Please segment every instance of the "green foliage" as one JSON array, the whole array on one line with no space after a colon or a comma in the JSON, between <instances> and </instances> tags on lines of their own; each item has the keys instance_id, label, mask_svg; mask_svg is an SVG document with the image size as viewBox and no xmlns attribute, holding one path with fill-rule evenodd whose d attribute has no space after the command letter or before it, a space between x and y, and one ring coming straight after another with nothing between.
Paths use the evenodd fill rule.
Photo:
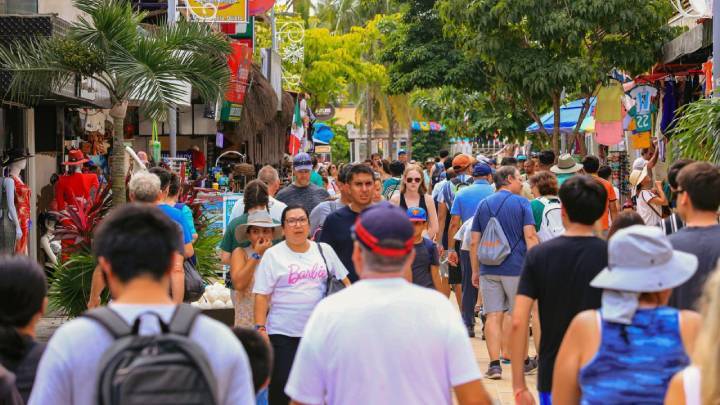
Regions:
<instances>
[{"instance_id":1,"label":"green foliage","mask_svg":"<svg viewBox=\"0 0 720 405\"><path fill-rule=\"evenodd\" d=\"M553 102L559 106L560 94L564 92L580 96L590 95L614 67L634 74L643 72L653 65L659 55L662 44L672 37L672 30L666 25L673 8L666 0L645 0L641 1L607 0L568 1L560 0L480 0L469 2L462 0L439 0L437 6L444 24L443 29L470 58L477 58L485 63L484 73L492 78L492 83L535 118L540 114L539 105Z\"/></svg>"},{"instance_id":2,"label":"green foliage","mask_svg":"<svg viewBox=\"0 0 720 405\"><path fill-rule=\"evenodd\" d=\"M222 239L222 232L218 229L210 229L209 225L215 221L215 218L210 218L205 215L201 215L196 221L196 229L198 233L198 239L193 243L193 247L197 261L196 269L205 282L210 284L217 278L217 274L222 271L218 257L217 247L220 243Z\"/></svg>"},{"instance_id":3,"label":"green foliage","mask_svg":"<svg viewBox=\"0 0 720 405\"><path fill-rule=\"evenodd\" d=\"M353 27L363 26L369 21L380 15L386 15L396 13L401 11L401 2L392 0L317 0L315 7L315 26L318 28L325 28L340 33L346 33L351 31Z\"/></svg>"},{"instance_id":4,"label":"green foliage","mask_svg":"<svg viewBox=\"0 0 720 405\"><path fill-rule=\"evenodd\" d=\"M348 163L350 160L350 142L348 138L348 133L347 128L343 125L338 125L333 123L329 125L334 133L335 135L330 143L332 155L332 161L337 164L342 163Z\"/></svg>"},{"instance_id":5,"label":"green foliage","mask_svg":"<svg viewBox=\"0 0 720 405\"><path fill-rule=\"evenodd\" d=\"M448 143L447 133L425 132L412 132L412 158L420 163L430 157L435 157L441 149L447 149Z\"/></svg>"},{"instance_id":6,"label":"green foliage","mask_svg":"<svg viewBox=\"0 0 720 405\"><path fill-rule=\"evenodd\" d=\"M87 307L92 279L92 275L96 265L95 257L87 250L81 250L70 255L69 259L56 266L50 278L50 287L48 295L49 299L49 309L52 311L59 311L70 317L77 317L85 311ZM109 295L106 291L102 297L102 302L106 303L109 299Z\"/></svg>"},{"instance_id":7,"label":"green foliage","mask_svg":"<svg viewBox=\"0 0 720 405\"><path fill-rule=\"evenodd\" d=\"M388 90L393 94L408 93L417 88L432 88L451 85L477 90L486 87L486 78L482 73L484 68L480 59L466 56L451 40L443 35L443 24L435 6L436 0L406 0L408 7L399 22L394 25L386 25L383 30L387 36L386 46L380 53L380 58L388 67L390 83Z\"/></svg>"},{"instance_id":8,"label":"green foliage","mask_svg":"<svg viewBox=\"0 0 720 405\"><path fill-rule=\"evenodd\" d=\"M683 107L671 135L672 142L679 148L681 157L718 163L720 159L720 102L715 98L698 100Z\"/></svg>"}]
</instances>

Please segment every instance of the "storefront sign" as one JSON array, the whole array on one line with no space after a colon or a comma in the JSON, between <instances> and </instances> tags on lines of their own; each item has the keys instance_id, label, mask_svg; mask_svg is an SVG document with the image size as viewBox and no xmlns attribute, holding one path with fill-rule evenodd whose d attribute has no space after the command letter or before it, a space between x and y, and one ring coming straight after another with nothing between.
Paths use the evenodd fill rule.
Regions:
<instances>
[{"instance_id":1,"label":"storefront sign","mask_svg":"<svg viewBox=\"0 0 720 405\"><path fill-rule=\"evenodd\" d=\"M314 113L318 121L327 121L332 119L335 115L335 107L329 104L315 109L314 108Z\"/></svg>"},{"instance_id":2,"label":"storefront sign","mask_svg":"<svg viewBox=\"0 0 720 405\"><path fill-rule=\"evenodd\" d=\"M220 23L225 22L247 22L249 14L247 0L185 0L185 3L192 16L199 20L206 22Z\"/></svg>"},{"instance_id":3,"label":"storefront sign","mask_svg":"<svg viewBox=\"0 0 720 405\"><path fill-rule=\"evenodd\" d=\"M330 154L331 152L331 146L329 145L315 145L315 153L321 153Z\"/></svg>"}]
</instances>

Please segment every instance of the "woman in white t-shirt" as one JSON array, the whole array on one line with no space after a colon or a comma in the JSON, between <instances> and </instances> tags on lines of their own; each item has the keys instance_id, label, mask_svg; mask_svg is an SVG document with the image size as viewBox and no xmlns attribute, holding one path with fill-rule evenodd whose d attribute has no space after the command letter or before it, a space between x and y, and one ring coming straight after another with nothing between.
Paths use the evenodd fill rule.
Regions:
<instances>
[{"instance_id":1,"label":"woman in white t-shirt","mask_svg":"<svg viewBox=\"0 0 720 405\"><path fill-rule=\"evenodd\" d=\"M643 169L637 176L636 174L637 181L633 184L637 184L636 195L636 207L638 213L643 219L648 226L660 226L662 219L662 207L668 205L668 201L662 189L662 182L656 181L654 189L652 180L648 175L647 169Z\"/></svg>"},{"instance_id":2,"label":"woman in white t-shirt","mask_svg":"<svg viewBox=\"0 0 720 405\"><path fill-rule=\"evenodd\" d=\"M673 405L695 405L720 403L720 387L717 383L720 379L720 369L717 362L720 351L720 271L718 267L709 277L704 286L704 293L699 301L702 314L702 326L695 342L695 347L692 354L692 364L685 369L675 374L669 385L664 404Z\"/></svg>"},{"instance_id":3,"label":"woman in white t-shirt","mask_svg":"<svg viewBox=\"0 0 720 405\"><path fill-rule=\"evenodd\" d=\"M304 328L314 308L324 297L326 293L328 273L349 286L348 272L331 247L324 243L318 244L309 240L309 217L307 212L302 206L292 205L286 208L281 217L286 240L267 250L264 254L256 270L253 291L255 295L255 328L262 334L268 337L274 350L274 362L269 390L270 403L289 403L289 398L285 395L284 390Z\"/></svg>"}]
</instances>

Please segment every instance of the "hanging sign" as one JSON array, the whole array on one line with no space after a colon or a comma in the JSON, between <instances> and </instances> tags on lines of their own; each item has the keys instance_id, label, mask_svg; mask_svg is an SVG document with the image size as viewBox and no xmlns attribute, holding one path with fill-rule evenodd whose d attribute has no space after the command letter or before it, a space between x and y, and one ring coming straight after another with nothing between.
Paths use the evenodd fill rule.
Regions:
<instances>
[{"instance_id":1,"label":"hanging sign","mask_svg":"<svg viewBox=\"0 0 720 405\"><path fill-rule=\"evenodd\" d=\"M239 121L241 117L244 102L248 89L250 76L250 72L252 68L252 57L253 51L252 44L252 40L235 40L230 43L232 51L228 59L228 65L231 72L231 76L228 87L225 93L223 106L221 112L221 121Z\"/></svg>"},{"instance_id":2,"label":"hanging sign","mask_svg":"<svg viewBox=\"0 0 720 405\"><path fill-rule=\"evenodd\" d=\"M220 23L225 22L247 22L249 13L247 0L184 0L187 7L193 17L204 22Z\"/></svg>"}]
</instances>

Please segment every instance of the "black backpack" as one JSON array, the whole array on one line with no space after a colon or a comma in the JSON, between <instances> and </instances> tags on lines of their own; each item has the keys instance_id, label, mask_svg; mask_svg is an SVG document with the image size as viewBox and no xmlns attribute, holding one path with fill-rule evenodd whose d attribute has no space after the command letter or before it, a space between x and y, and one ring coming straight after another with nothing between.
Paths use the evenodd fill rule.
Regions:
<instances>
[{"instance_id":1,"label":"black backpack","mask_svg":"<svg viewBox=\"0 0 720 405\"><path fill-rule=\"evenodd\" d=\"M140 315L132 326L127 324L123 318L107 306L86 312L83 316L99 323L115 338L115 342L103 355L100 362L97 392L97 405L142 404L193 404L212 405L217 404L215 379L202 348L188 337L194 322L201 310L185 304L178 306L169 324L164 323L156 313L148 312L158 317L162 333L154 335L139 335Z\"/></svg>"}]
</instances>

